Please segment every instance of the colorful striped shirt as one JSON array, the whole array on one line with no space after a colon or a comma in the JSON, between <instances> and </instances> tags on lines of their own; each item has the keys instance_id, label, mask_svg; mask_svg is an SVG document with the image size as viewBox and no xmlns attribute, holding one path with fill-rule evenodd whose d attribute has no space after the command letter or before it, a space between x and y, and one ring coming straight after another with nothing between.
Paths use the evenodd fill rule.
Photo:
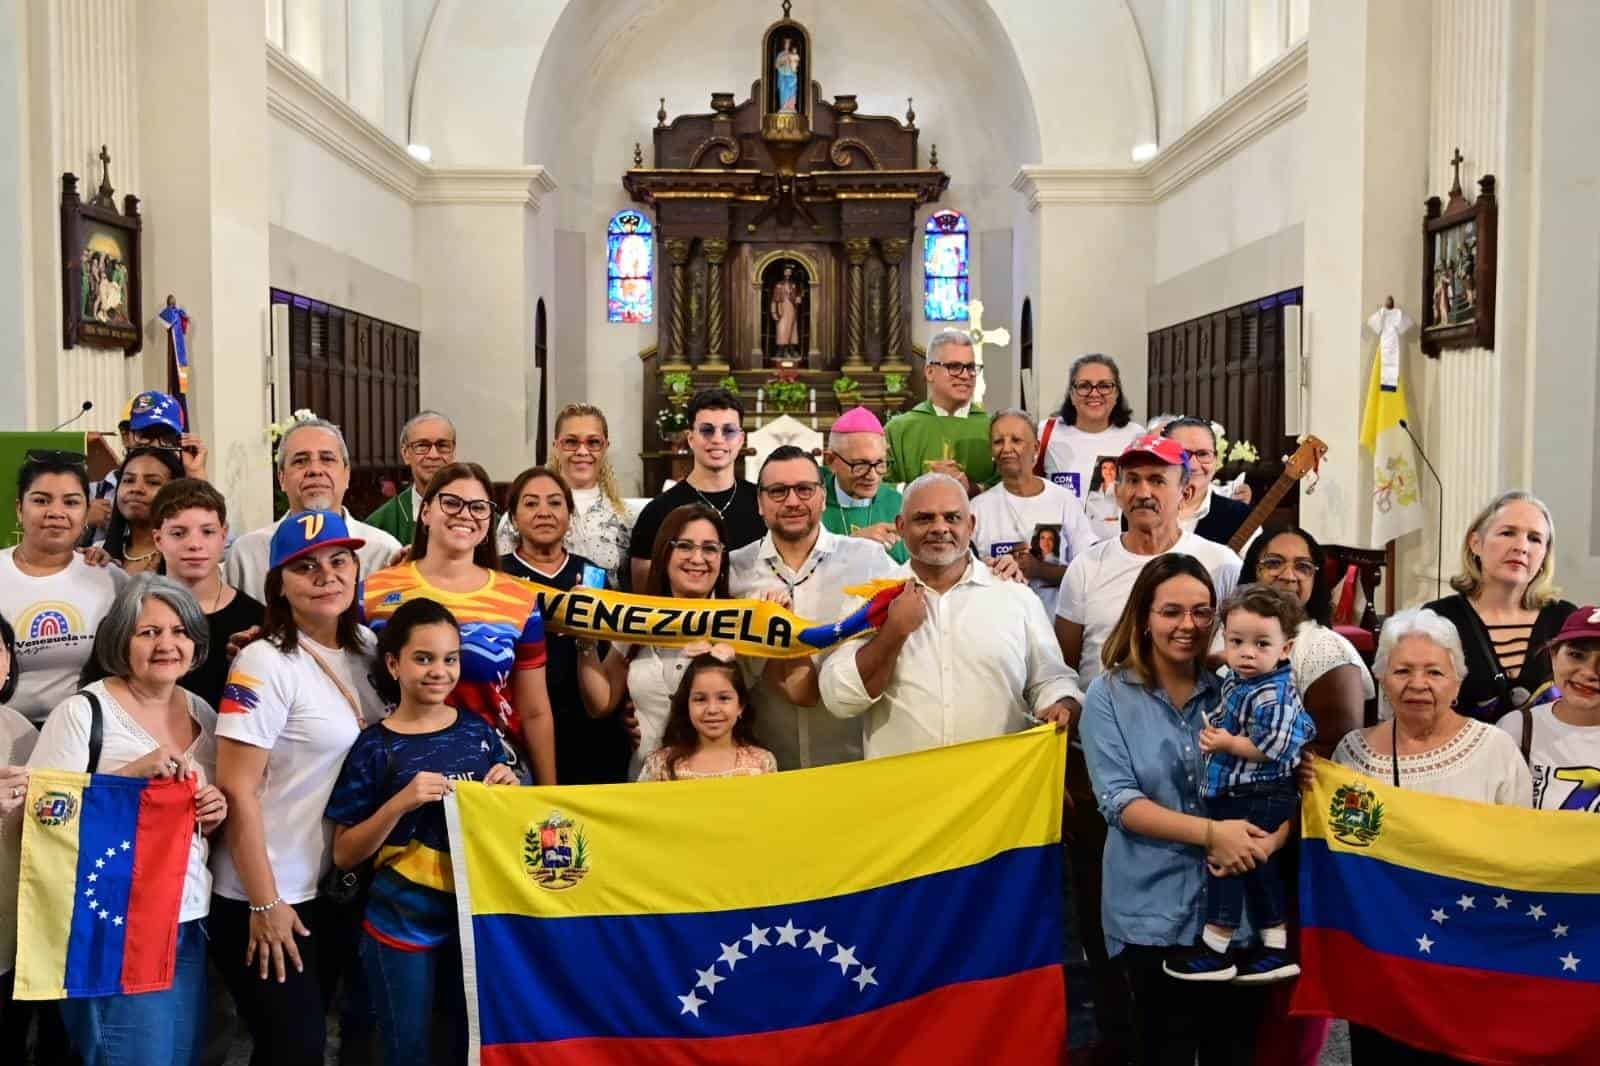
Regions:
<instances>
[{"instance_id":1,"label":"colorful striped shirt","mask_svg":"<svg viewBox=\"0 0 1600 1066\"><path fill-rule=\"evenodd\" d=\"M435 600L451 611L462 628L461 677L448 702L481 718L499 733L514 768L525 778L529 770L529 750L512 696L513 672L544 667L546 660L544 630L536 588L500 572L492 572L484 586L472 592L453 592L431 585L411 563L379 571L366 580L363 600L366 625L379 632L396 610L409 599L424 598Z\"/></svg>"},{"instance_id":2,"label":"colorful striped shirt","mask_svg":"<svg viewBox=\"0 0 1600 1066\"><path fill-rule=\"evenodd\" d=\"M1290 665L1286 662L1269 672L1252 678L1242 678L1229 668L1224 675L1221 704L1211 715L1211 723L1235 735L1247 737L1267 758L1262 762L1252 762L1220 751L1207 756L1203 793L1207 798L1223 795L1242 785L1284 780L1292 777L1301 750L1317 733L1293 680Z\"/></svg>"}]
</instances>

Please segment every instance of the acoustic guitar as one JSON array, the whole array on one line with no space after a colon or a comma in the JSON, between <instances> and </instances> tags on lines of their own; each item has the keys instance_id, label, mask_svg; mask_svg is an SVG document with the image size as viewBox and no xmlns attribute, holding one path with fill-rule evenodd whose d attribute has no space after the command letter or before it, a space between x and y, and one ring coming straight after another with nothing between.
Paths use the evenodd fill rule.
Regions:
<instances>
[{"instance_id":1,"label":"acoustic guitar","mask_svg":"<svg viewBox=\"0 0 1600 1066\"><path fill-rule=\"evenodd\" d=\"M1314 435L1307 435L1293 454L1286 461L1285 469L1229 540L1228 547L1236 553L1242 552L1244 546L1272 514L1287 491L1308 473L1318 468L1328 449L1326 444Z\"/></svg>"}]
</instances>

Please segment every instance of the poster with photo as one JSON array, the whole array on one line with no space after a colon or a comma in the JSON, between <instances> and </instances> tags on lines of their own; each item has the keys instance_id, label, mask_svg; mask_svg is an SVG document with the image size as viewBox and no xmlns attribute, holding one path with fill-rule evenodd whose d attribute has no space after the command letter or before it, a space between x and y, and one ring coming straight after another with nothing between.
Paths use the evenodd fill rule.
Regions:
<instances>
[{"instance_id":1,"label":"poster with photo","mask_svg":"<svg viewBox=\"0 0 1600 1066\"><path fill-rule=\"evenodd\" d=\"M1117 460L1115 456L1097 456L1090 480L1090 490L1084 501L1085 514L1099 539L1106 539L1120 532L1122 515L1115 495Z\"/></svg>"}]
</instances>

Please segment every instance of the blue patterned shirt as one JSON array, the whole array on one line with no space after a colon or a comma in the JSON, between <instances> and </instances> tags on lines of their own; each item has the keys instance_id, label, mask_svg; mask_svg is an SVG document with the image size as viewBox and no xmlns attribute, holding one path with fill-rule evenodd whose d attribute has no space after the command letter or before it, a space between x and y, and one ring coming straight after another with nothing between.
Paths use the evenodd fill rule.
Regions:
<instances>
[{"instance_id":1,"label":"blue patterned shirt","mask_svg":"<svg viewBox=\"0 0 1600 1066\"><path fill-rule=\"evenodd\" d=\"M1211 723L1235 735L1247 737L1267 758L1262 762L1252 762L1221 751L1207 756L1203 794L1208 798L1226 794L1243 785L1282 781L1291 778L1302 747L1315 736L1315 727L1302 702L1287 662L1273 670L1253 678L1242 678L1229 668L1224 675L1221 704L1211 716Z\"/></svg>"}]
</instances>

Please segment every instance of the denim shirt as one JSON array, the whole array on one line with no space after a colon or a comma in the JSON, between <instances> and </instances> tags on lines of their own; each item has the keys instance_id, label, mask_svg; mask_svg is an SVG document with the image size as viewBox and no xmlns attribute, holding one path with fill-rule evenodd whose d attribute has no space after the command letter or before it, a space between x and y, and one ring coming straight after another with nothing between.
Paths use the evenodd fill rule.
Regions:
<instances>
[{"instance_id":1,"label":"denim shirt","mask_svg":"<svg viewBox=\"0 0 1600 1066\"><path fill-rule=\"evenodd\" d=\"M1143 685L1135 674L1120 669L1095 678L1086 695L1080 724L1084 751L1097 802L1109 828L1102 873L1102 919L1108 953L1115 957L1126 945L1175 946L1192 944L1199 934L1206 876L1203 848L1132 833L1122 826L1122 813L1131 802L1142 797L1173 811L1205 817L1201 788L1204 777L1204 757L1198 745L1198 736L1220 699L1220 683L1212 673L1202 671L1193 694L1180 712L1163 691Z\"/></svg>"}]
</instances>

